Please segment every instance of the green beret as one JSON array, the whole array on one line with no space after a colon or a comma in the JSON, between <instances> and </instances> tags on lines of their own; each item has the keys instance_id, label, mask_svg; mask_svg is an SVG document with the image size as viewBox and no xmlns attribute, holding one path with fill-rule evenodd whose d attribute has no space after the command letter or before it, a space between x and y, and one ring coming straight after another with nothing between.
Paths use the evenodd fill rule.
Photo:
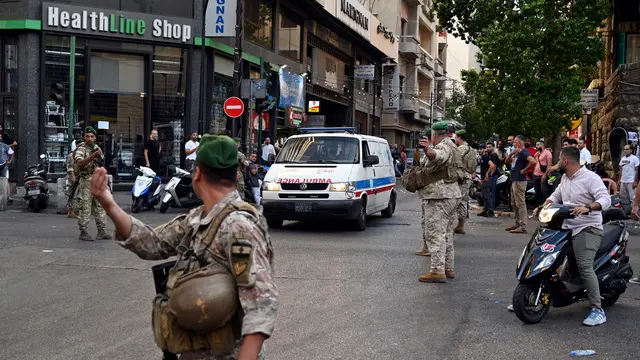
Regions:
<instances>
[{"instance_id":1,"label":"green beret","mask_svg":"<svg viewBox=\"0 0 640 360\"><path fill-rule=\"evenodd\" d=\"M432 133L431 129L426 129L424 132L424 136L430 137L432 134Z\"/></svg>"},{"instance_id":2,"label":"green beret","mask_svg":"<svg viewBox=\"0 0 640 360\"><path fill-rule=\"evenodd\" d=\"M237 137L232 139L237 143L240 143L241 141L241 139Z\"/></svg>"},{"instance_id":3,"label":"green beret","mask_svg":"<svg viewBox=\"0 0 640 360\"><path fill-rule=\"evenodd\" d=\"M86 126L84 130L85 134L88 133L92 133L97 136L97 131L92 127L90 126Z\"/></svg>"},{"instance_id":4,"label":"green beret","mask_svg":"<svg viewBox=\"0 0 640 360\"><path fill-rule=\"evenodd\" d=\"M466 130L462 129L458 130L454 133L457 134L455 135L462 136L466 135Z\"/></svg>"},{"instance_id":5,"label":"green beret","mask_svg":"<svg viewBox=\"0 0 640 360\"><path fill-rule=\"evenodd\" d=\"M238 165L238 150L236 144L230 137L221 135L207 135L202 136L197 152L196 151L198 162L214 169L227 169Z\"/></svg>"},{"instance_id":6,"label":"green beret","mask_svg":"<svg viewBox=\"0 0 640 360\"><path fill-rule=\"evenodd\" d=\"M444 121L440 121L438 122L437 122L432 125L432 130L435 131L442 131L449 130L449 123Z\"/></svg>"}]
</instances>

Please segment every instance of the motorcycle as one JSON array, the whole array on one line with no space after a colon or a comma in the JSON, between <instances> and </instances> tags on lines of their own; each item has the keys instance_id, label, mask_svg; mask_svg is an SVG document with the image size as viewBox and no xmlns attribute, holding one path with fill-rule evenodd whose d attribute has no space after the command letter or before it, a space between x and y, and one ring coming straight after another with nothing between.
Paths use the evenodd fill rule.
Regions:
<instances>
[{"instance_id":1,"label":"motorcycle","mask_svg":"<svg viewBox=\"0 0 640 360\"><path fill-rule=\"evenodd\" d=\"M160 212L165 213L170 207L187 208L198 206L202 204L202 202L195 193L192 188L192 178L191 173L172 165L170 168L175 172L174 175L167 184L165 188L165 193L160 208Z\"/></svg>"},{"instance_id":2,"label":"motorcycle","mask_svg":"<svg viewBox=\"0 0 640 360\"><path fill-rule=\"evenodd\" d=\"M132 203L131 210L133 213L137 213L143 209L153 210L153 208L160 202L160 194L163 188L161 178L157 176L153 170L147 167L140 166L137 170L141 173L136 179L132 189Z\"/></svg>"},{"instance_id":3,"label":"motorcycle","mask_svg":"<svg viewBox=\"0 0 640 360\"><path fill-rule=\"evenodd\" d=\"M574 218L571 214L572 208L565 205L549 204L540 211L539 220L544 224L537 229L529 243L523 250L518 261L516 276L519 283L513 294L513 311L522 322L529 324L539 323L547 314L551 306L556 307L564 307L589 298L572 256L572 230L562 228L564 220ZM615 220L604 224L604 236L595 258L594 268L599 282L603 305L608 306L613 305L626 290L627 282L634 275L626 251L629 234L623 221Z\"/></svg>"},{"instance_id":4,"label":"motorcycle","mask_svg":"<svg viewBox=\"0 0 640 360\"><path fill-rule=\"evenodd\" d=\"M48 159L45 154L41 154L39 164L28 167L23 176L25 191L24 199L28 206L28 209L38 213L42 210L47 208L49 199L49 191L47 181L46 182L47 177Z\"/></svg>"}]
</instances>

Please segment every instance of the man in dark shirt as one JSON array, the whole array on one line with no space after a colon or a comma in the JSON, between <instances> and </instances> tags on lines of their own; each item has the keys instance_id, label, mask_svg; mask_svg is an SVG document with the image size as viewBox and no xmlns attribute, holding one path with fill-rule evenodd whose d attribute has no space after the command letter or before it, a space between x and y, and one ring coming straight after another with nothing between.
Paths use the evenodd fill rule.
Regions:
<instances>
[{"instance_id":1,"label":"man in dark shirt","mask_svg":"<svg viewBox=\"0 0 640 360\"><path fill-rule=\"evenodd\" d=\"M520 135L514 139L514 149L507 158L507 164L511 166L511 204L515 214L515 225L504 230L514 233L526 233L527 217L527 210L525 200L525 195L527 184L527 180L526 175L529 170L534 168L537 162L530 154L524 143L524 137Z\"/></svg>"},{"instance_id":2,"label":"man in dark shirt","mask_svg":"<svg viewBox=\"0 0 640 360\"><path fill-rule=\"evenodd\" d=\"M5 135L3 127L4 126L0 125L0 135L2 135L2 139L1 142L12 147L15 147L17 144L18 143L6 134Z\"/></svg>"},{"instance_id":3,"label":"man in dark shirt","mask_svg":"<svg viewBox=\"0 0 640 360\"><path fill-rule=\"evenodd\" d=\"M150 137L145 144L144 155L147 167L151 168L157 174L159 174L160 158L160 154L161 148L160 143L158 140L158 134L157 130L152 130Z\"/></svg>"},{"instance_id":4,"label":"man in dark shirt","mask_svg":"<svg viewBox=\"0 0 640 360\"><path fill-rule=\"evenodd\" d=\"M478 216L491 217L495 217L494 209L495 211L496 183L497 179L499 176L498 168L500 164L498 156L495 152L493 147L493 143L490 142L486 144L485 151L481 159L480 170L483 182L483 187L484 209Z\"/></svg>"}]
</instances>

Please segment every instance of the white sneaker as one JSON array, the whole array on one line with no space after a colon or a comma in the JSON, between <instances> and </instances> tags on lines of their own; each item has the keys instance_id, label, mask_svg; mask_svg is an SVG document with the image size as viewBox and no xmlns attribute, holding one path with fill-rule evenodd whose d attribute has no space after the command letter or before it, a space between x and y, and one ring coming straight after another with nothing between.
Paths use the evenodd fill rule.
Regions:
<instances>
[{"instance_id":1,"label":"white sneaker","mask_svg":"<svg viewBox=\"0 0 640 360\"><path fill-rule=\"evenodd\" d=\"M634 284L640 284L640 277L635 277L631 279L630 278L629 283Z\"/></svg>"},{"instance_id":2,"label":"white sneaker","mask_svg":"<svg viewBox=\"0 0 640 360\"><path fill-rule=\"evenodd\" d=\"M513 305L509 305L507 308L508 311L513 312L514 312L514 309Z\"/></svg>"}]
</instances>

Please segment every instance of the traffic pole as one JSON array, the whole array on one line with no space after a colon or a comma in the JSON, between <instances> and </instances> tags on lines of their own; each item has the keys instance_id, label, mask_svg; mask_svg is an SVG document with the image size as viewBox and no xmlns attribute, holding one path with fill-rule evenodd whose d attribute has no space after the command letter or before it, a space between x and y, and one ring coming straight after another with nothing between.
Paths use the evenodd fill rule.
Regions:
<instances>
[{"instance_id":1,"label":"traffic pole","mask_svg":"<svg viewBox=\"0 0 640 360\"><path fill-rule=\"evenodd\" d=\"M76 37L71 35L70 42L70 56L69 79L69 104L68 108L69 112L68 117L68 144L69 152L71 152L72 144L74 140L74 136L73 131L75 119L74 117L75 107L75 77L76 55Z\"/></svg>"},{"instance_id":2,"label":"traffic pole","mask_svg":"<svg viewBox=\"0 0 640 360\"><path fill-rule=\"evenodd\" d=\"M258 114L258 120L257 147L257 151L258 161L260 161L262 154L262 145L261 147L262 141L262 119L263 119L262 115L262 111ZM260 56L260 71L261 77L262 79L265 69L264 57ZM253 117L253 111L250 116ZM253 122L252 118L250 122Z\"/></svg>"},{"instance_id":3,"label":"traffic pole","mask_svg":"<svg viewBox=\"0 0 640 360\"><path fill-rule=\"evenodd\" d=\"M236 32L234 52L234 62L233 85L233 96L240 98L242 73L242 44L244 36L243 37L244 4L244 0L237 0L236 19ZM232 135L237 134L237 118L234 118L227 125L231 128Z\"/></svg>"}]
</instances>

